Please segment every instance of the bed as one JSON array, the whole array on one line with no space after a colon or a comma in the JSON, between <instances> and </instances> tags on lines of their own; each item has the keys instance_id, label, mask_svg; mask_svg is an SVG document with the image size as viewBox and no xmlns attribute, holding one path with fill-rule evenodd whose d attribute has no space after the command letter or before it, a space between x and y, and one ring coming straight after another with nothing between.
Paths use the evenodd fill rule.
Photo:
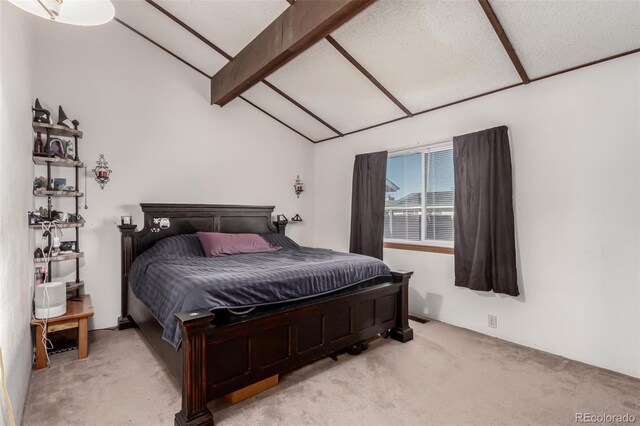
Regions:
<instances>
[{"instance_id":1,"label":"bed","mask_svg":"<svg viewBox=\"0 0 640 426\"><path fill-rule=\"evenodd\" d=\"M181 384L182 410L175 415L175 423L181 425L198 425L213 424L213 418L207 407L207 402L272 376L301 366L349 347L353 348L378 334L404 342L411 340L414 335L408 323L408 284L412 273L407 271L390 271L382 263L368 257L300 247L283 235L287 223L272 222L273 206L257 206L171 204L141 204L144 215L144 228L138 232L135 225L121 225L122 287L122 313L119 322L120 329L137 325ZM260 234L269 242L283 248L277 252L228 256L233 259L209 259L199 253L194 234L199 231ZM236 309L250 311L238 316Z\"/></svg>"}]
</instances>

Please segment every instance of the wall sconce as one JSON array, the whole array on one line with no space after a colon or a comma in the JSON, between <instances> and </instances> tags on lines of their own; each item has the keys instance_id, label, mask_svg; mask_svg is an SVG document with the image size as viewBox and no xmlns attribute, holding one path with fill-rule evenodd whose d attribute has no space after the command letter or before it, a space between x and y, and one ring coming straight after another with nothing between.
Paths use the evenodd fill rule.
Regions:
<instances>
[{"instance_id":1,"label":"wall sconce","mask_svg":"<svg viewBox=\"0 0 640 426\"><path fill-rule=\"evenodd\" d=\"M300 178L300 176L298 175L295 181L294 188L295 193L297 196L298 199L299 197L299 196L304 190L304 185Z\"/></svg>"},{"instance_id":2,"label":"wall sconce","mask_svg":"<svg viewBox=\"0 0 640 426\"><path fill-rule=\"evenodd\" d=\"M104 189L105 184L110 181L110 175L113 171L108 168L108 163L105 159L103 154L100 154L99 160L96 162L97 166L91 171L95 174L95 178L96 182L100 185L101 189Z\"/></svg>"}]
</instances>

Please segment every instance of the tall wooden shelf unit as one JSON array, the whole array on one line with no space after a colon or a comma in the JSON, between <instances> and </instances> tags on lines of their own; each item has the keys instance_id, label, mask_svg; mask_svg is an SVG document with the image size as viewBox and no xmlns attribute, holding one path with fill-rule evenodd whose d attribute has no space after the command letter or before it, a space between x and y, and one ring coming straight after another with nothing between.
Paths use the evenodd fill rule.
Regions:
<instances>
[{"instance_id":1,"label":"tall wooden shelf unit","mask_svg":"<svg viewBox=\"0 0 640 426\"><path fill-rule=\"evenodd\" d=\"M85 166L79 159L78 140L83 138L83 132L78 130L70 129L64 126L33 122L33 131L46 136L46 143L50 142L52 137L73 138L75 158L71 159L49 157L33 154L33 164L46 166L47 191L34 191L34 197L47 197L47 208L49 218L53 209L53 198L69 197L74 198L76 218L79 213L79 202L84 193L78 192L79 170ZM75 261L75 281L66 282L67 296L78 297L84 286L84 281L80 280L80 259L85 255L80 249L80 229L85 225L82 223L60 223L58 227L74 229L75 233L76 253L48 257L48 268L47 281L51 283L51 262ZM52 174L52 167L66 167L75 169L75 191L54 191L51 186ZM34 264L38 265L45 262L43 258L34 258ZM36 230L42 229L40 224L28 226ZM52 245L52 236L49 232L48 241L48 247Z\"/></svg>"}]
</instances>

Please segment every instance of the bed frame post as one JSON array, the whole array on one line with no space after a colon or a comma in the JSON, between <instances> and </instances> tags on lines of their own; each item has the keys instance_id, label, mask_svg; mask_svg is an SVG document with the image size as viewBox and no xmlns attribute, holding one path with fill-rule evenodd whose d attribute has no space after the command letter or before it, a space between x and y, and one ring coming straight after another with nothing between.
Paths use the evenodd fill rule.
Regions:
<instances>
[{"instance_id":1,"label":"bed frame post","mask_svg":"<svg viewBox=\"0 0 640 426\"><path fill-rule=\"evenodd\" d=\"M133 235L137 225L117 225L121 233L121 315L118 321L118 327L120 330L132 327L134 324L128 314L128 277L131 265L133 261Z\"/></svg>"},{"instance_id":2,"label":"bed frame post","mask_svg":"<svg viewBox=\"0 0 640 426\"><path fill-rule=\"evenodd\" d=\"M273 221L273 223L277 230L277 233L280 234L284 235L285 233L285 229L288 223L288 220L275 220L277 221Z\"/></svg>"},{"instance_id":3,"label":"bed frame post","mask_svg":"<svg viewBox=\"0 0 640 426\"><path fill-rule=\"evenodd\" d=\"M175 426L198 426L213 425L213 418L207 407L207 342L206 338L208 329L215 315L203 309L203 311L185 312L174 314L180 326L182 333L182 410L175 415Z\"/></svg>"},{"instance_id":4,"label":"bed frame post","mask_svg":"<svg viewBox=\"0 0 640 426\"><path fill-rule=\"evenodd\" d=\"M412 271L390 271L394 282L402 282L401 291L398 300L397 310L398 314L398 325L391 329L391 338L404 343L413 339L413 329L409 327L409 322L408 318L409 314L408 300L409 284L409 280L413 273Z\"/></svg>"}]
</instances>

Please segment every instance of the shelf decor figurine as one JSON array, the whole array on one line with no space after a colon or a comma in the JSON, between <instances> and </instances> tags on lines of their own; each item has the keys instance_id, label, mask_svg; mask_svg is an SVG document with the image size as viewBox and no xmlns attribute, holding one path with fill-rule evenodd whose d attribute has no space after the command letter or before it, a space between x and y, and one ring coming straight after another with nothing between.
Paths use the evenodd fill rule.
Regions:
<instances>
[{"instance_id":1,"label":"shelf decor figurine","mask_svg":"<svg viewBox=\"0 0 640 426\"><path fill-rule=\"evenodd\" d=\"M98 183L103 190L105 185L110 181L110 175L113 171L108 168L108 163L105 159L103 154L100 154L99 160L95 162L97 165L92 171L95 175L95 179Z\"/></svg>"},{"instance_id":2,"label":"shelf decor figurine","mask_svg":"<svg viewBox=\"0 0 640 426\"><path fill-rule=\"evenodd\" d=\"M56 157L64 159L65 157L65 149L66 143L61 140L62 139L56 138L52 138L45 146L45 152L48 157Z\"/></svg>"},{"instance_id":3,"label":"shelf decor figurine","mask_svg":"<svg viewBox=\"0 0 640 426\"><path fill-rule=\"evenodd\" d=\"M34 144L33 155L40 155L38 156L44 155L44 143L42 139L42 134L38 131L37 134Z\"/></svg>"},{"instance_id":4,"label":"shelf decor figurine","mask_svg":"<svg viewBox=\"0 0 640 426\"><path fill-rule=\"evenodd\" d=\"M35 190L41 189L46 190L47 186L47 179L43 176L39 176L34 179L33 188Z\"/></svg>"},{"instance_id":5,"label":"shelf decor figurine","mask_svg":"<svg viewBox=\"0 0 640 426\"><path fill-rule=\"evenodd\" d=\"M73 130L77 130L79 125L80 124L78 120L72 120L68 118L61 106L59 106L58 123L58 125L66 127Z\"/></svg>"},{"instance_id":6,"label":"shelf decor figurine","mask_svg":"<svg viewBox=\"0 0 640 426\"><path fill-rule=\"evenodd\" d=\"M38 98L36 98L34 107L32 107L33 115L33 122L37 123L41 123L50 124L51 113L46 109L44 109L40 103Z\"/></svg>"},{"instance_id":7,"label":"shelf decor figurine","mask_svg":"<svg viewBox=\"0 0 640 426\"><path fill-rule=\"evenodd\" d=\"M66 142L65 153L65 154L68 159L75 160L77 161L78 159L75 152L75 142L70 140Z\"/></svg>"},{"instance_id":8,"label":"shelf decor figurine","mask_svg":"<svg viewBox=\"0 0 640 426\"><path fill-rule=\"evenodd\" d=\"M304 190L304 185L299 175L298 175L295 181L294 188L295 193L297 196L298 199L300 195Z\"/></svg>"}]
</instances>

